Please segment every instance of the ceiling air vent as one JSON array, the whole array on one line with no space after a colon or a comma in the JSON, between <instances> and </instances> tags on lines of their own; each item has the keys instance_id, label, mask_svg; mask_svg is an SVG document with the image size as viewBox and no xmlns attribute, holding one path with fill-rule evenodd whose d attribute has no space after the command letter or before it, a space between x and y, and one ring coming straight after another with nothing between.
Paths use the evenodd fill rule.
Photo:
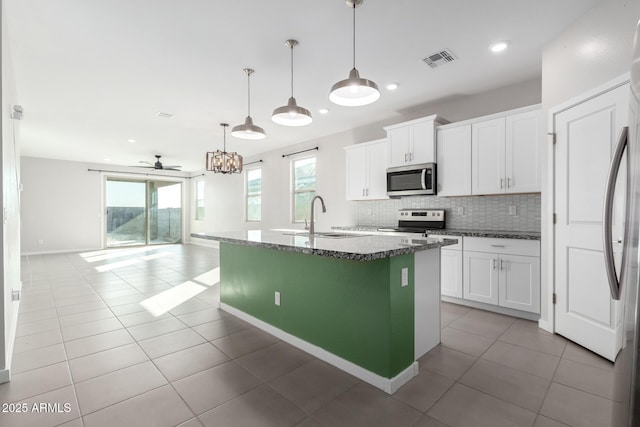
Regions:
<instances>
[{"instance_id":1,"label":"ceiling air vent","mask_svg":"<svg viewBox=\"0 0 640 427\"><path fill-rule=\"evenodd\" d=\"M158 117L169 119L173 118L174 116L173 114L162 112L157 112L155 115Z\"/></svg>"},{"instance_id":2,"label":"ceiling air vent","mask_svg":"<svg viewBox=\"0 0 640 427\"><path fill-rule=\"evenodd\" d=\"M448 49L444 49L440 51L423 58L423 61L432 68L436 68L440 66L444 65L457 59L455 55Z\"/></svg>"}]
</instances>

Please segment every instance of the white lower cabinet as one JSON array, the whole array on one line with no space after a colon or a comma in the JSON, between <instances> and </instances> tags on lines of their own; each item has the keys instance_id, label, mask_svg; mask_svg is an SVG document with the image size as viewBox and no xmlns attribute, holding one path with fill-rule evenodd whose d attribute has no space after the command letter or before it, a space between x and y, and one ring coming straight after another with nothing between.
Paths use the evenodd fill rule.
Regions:
<instances>
[{"instance_id":1,"label":"white lower cabinet","mask_svg":"<svg viewBox=\"0 0 640 427\"><path fill-rule=\"evenodd\" d=\"M462 298L467 300L535 313L540 313L540 245L538 241L509 239L465 237L464 241L462 276ZM452 268L451 262L445 265L443 255L442 270L442 278L446 275L445 269ZM456 296L444 291L445 284L442 284L443 295Z\"/></svg>"},{"instance_id":2,"label":"white lower cabinet","mask_svg":"<svg viewBox=\"0 0 640 427\"><path fill-rule=\"evenodd\" d=\"M459 240L457 244L441 247L441 266L440 270L441 292L442 295L458 298L463 298L463 258L462 256L463 240L462 236L446 235L430 235L427 237L453 239Z\"/></svg>"}]
</instances>

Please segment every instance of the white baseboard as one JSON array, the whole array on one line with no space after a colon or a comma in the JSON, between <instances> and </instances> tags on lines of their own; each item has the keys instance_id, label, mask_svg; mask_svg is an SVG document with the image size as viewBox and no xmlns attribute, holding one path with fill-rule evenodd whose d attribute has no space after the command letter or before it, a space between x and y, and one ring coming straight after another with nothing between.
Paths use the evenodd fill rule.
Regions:
<instances>
[{"instance_id":1,"label":"white baseboard","mask_svg":"<svg viewBox=\"0 0 640 427\"><path fill-rule=\"evenodd\" d=\"M9 382L11 378L10 371L9 369L3 369L5 370L0 370L0 384Z\"/></svg>"},{"instance_id":2,"label":"white baseboard","mask_svg":"<svg viewBox=\"0 0 640 427\"><path fill-rule=\"evenodd\" d=\"M389 394L394 394L398 389L412 378L418 374L418 362L415 361L403 371L394 377L389 379L381 376L363 368L324 349L288 333L265 322L235 308L221 302L221 309L306 352L380 389Z\"/></svg>"},{"instance_id":3,"label":"white baseboard","mask_svg":"<svg viewBox=\"0 0 640 427\"><path fill-rule=\"evenodd\" d=\"M499 306L463 299L442 295L440 300L447 302L490 311L501 314L522 318L528 320L537 321L541 318L539 314L527 312Z\"/></svg>"},{"instance_id":4,"label":"white baseboard","mask_svg":"<svg viewBox=\"0 0 640 427\"><path fill-rule=\"evenodd\" d=\"M81 252L88 252L104 250L104 248L78 248L74 249L57 250L43 251L37 251L25 252L21 253L21 256L41 255L54 254L72 253Z\"/></svg>"}]
</instances>

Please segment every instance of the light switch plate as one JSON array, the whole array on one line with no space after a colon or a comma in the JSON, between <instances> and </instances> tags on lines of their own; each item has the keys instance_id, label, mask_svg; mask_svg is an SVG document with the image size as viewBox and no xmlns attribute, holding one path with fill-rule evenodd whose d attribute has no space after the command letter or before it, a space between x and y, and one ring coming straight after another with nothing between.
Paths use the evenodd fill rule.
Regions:
<instances>
[{"instance_id":1,"label":"light switch plate","mask_svg":"<svg viewBox=\"0 0 640 427\"><path fill-rule=\"evenodd\" d=\"M275 292L275 304L276 306L280 306L281 304L281 297L280 292L276 291Z\"/></svg>"},{"instance_id":2,"label":"light switch plate","mask_svg":"<svg viewBox=\"0 0 640 427\"><path fill-rule=\"evenodd\" d=\"M408 268L403 268L401 272L401 287L409 286L408 285Z\"/></svg>"}]
</instances>

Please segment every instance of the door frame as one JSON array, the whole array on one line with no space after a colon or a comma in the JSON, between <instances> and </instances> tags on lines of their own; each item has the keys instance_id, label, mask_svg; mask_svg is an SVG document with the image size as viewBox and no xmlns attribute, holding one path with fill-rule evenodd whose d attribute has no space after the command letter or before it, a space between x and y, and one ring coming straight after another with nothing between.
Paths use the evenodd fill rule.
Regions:
<instances>
[{"instance_id":1,"label":"door frame","mask_svg":"<svg viewBox=\"0 0 640 427\"><path fill-rule=\"evenodd\" d=\"M546 270L542 276L545 285L541 292L541 308L546 307L547 318L541 317L538 322L539 327L551 333L555 333L555 305L552 300L556 290L555 276L556 270L555 260L556 256L556 231L554 222L556 187L555 163L556 153L554 142L556 115L626 84L630 82L630 73L627 72L603 84L584 92L579 95L549 109L547 118L547 139L546 143L547 171L548 180L547 185L542 189L546 191L547 212L543 212L543 225L547 230L543 227L542 242L542 249L546 251Z\"/></svg>"},{"instance_id":2,"label":"door frame","mask_svg":"<svg viewBox=\"0 0 640 427\"><path fill-rule=\"evenodd\" d=\"M101 190L101 209L100 213L101 219L100 223L101 229L100 233L101 239L101 248L107 249L106 224L107 219L106 210L106 187L108 178L127 179L134 181L145 182L145 184L149 181L161 181L181 183L181 201L182 205L181 212L181 241L184 245L189 215L189 208L188 200L191 189L187 189L186 184L189 177L182 178L173 176L167 177L161 175L149 174L142 176L124 173L100 171L102 181ZM145 221L145 234L148 233L148 199L147 188L145 191L145 214L147 217ZM133 245L124 247L137 247L146 246L147 244L142 245Z\"/></svg>"}]
</instances>

